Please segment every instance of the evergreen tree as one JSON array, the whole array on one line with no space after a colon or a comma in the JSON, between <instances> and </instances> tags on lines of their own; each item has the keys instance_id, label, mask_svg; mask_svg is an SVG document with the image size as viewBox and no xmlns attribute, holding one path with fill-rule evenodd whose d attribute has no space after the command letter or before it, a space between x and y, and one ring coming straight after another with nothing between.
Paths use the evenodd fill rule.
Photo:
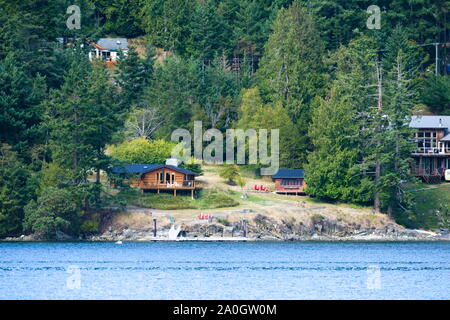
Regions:
<instances>
[{"instance_id":1,"label":"evergreen tree","mask_svg":"<svg viewBox=\"0 0 450 320\"><path fill-rule=\"evenodd\" d=\"M208 0L197 5L193 14L192 20L190 25L191 31L189 39L186 45L186 51L193 56L202 59L211 59L225 53L230 53L228 42L228 39L224 36L228 33L226 29L230 28L221 18L221 16L216 13L215 0Z\"/></svg>"},{"instance_id":2,"label":"evergreen tree","mask_svg":"<svg viewBox=\"0 0 450 320\"><path fill-rule=\"evenodd\" d=\"M192 59L182 59L176 56L170 56L163 64L155 66L152 83L152 86L147 89L144 95L143 102L149 107L157 110L162 121L162 125L158 132L157 136L164 138L169 138L173 130L180 128L187 128L191 120L192 111L198 103L198 86L201 80L200 75L200 68L198 62Z\"/></svg>"},{"instance_id":3,"label":"evergreen tree","mask_svg":"<svg viewBox=\"0 0 450 320\"><path fill-rule=\"evenodd\" d=\"M322 56L324 48L317 31L309 15L300 6L296 1L290 8L280 10L273 24L273 31L265 47L265 52L260 64L260 68L257 73L262 94L268 100L276 103L281 102L296 125L295 129L299 133L299 138L297 150L302 150L303 158L301 162L305 163L307 151L311 148L308 140L307 131L311 116L311 107L315 96L323 94L324 78L322 74Z\"/></svg>"},{"instance_id":4,"label":"evergreen tree","mask_svg":"<svg viewBox=\"0 0 450 320\"><path fill-rule=\"evenodd\" d=\"M0 141L11 145L15 150L20 151L23 156L25 156L30 146L37 142L40 137L41 132L38 126L41 120L41 113L40 104L46 92L45 80L39 75L34 78L30 78L26 73L23 67L18 63L14 54L8 54L5 59L0 60Z\"/></svg>"},{"instance_id":5,"label":"evergreen tree","mask_svg":"<svg viewBox=\"0 0 450 320\"><path fill-rule=\"evenodd\" d=\"M24 164L18 158L17 152L16 154L9 145L1 144L0 147L0 237L12 235L17 235L22 229L22 221L24 217L23 207L34 197L34 186L31 174Z\"/></svg>"},{"instance_id":6,"label":"evergreen tree","mask_svg":"<svg viewBox=\"0 0 450 320\"><path fill-rule=\"evenodd\" d=\"M180 54L184 54L186 49L186 43L190 36L192 30L190 26L192 21L192 17L198 1L184 0L149 0L144 3L143 10L144 15L143 20L144 27L151 45L155 47L160 47L166 50L174 50Z\"/></svg>"},{"instance_id":7,"label":"evergreen tree","mask_svg":"<svg viewBox=\"0 0 450 320\"><path fill-rule=\"evenodd\" d=\"M140 100L145 89L150 83L153 70L153 56L151 51L147 52L147 58L145 59L140 58L134 47L130 47L126 55L122 51L119 55L117 82L121 90L120 95L123 108L130 108L136 104Z\"/></svg>"}]
</instances>

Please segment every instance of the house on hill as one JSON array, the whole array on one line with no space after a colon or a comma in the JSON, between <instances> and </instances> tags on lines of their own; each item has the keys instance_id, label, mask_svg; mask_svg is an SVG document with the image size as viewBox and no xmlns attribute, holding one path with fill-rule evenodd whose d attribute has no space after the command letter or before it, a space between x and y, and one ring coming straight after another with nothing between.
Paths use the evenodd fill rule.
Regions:
<instances>
[{"instance_id":1,"label":"house on hill","mask_svg":"<svg viewBox=\"0 0 450 320\"><path fill-rule=\"evenodd\" d=\"M89 54L89 58L91 61L95 58L97 59L101 59L107 62L113 63L117 61L119 53L121 50L125 55L128 51L128 42L126 38L102 38L95 42L90 43L93 49Z\"/></svg>"},{"instance_id":2,"label":"house on hill","mask_svg":"<svg viewBox=\"0 0 450 320\"><path fill-rule=\"evenodd\" d=\"M276 174L273 175L272 178L275 182L275 192L285 194L304 194L305 192L306 184L304 180L305 178L305 171L302 169L279 169Z\"/></svg>"},{"instance_id":3,"label":"house on hill","mask_svg":"<svg viewBox=\"0 0 450 320\"><path fill-rule=\"evenodd\" d=\"M131 179L131 186L138 187L144 192L153 191L159 192L167 190L172 192L175 197L178 191L190 191L192 198L196 189L198 189L195 179L198 174L192 171L174 165L164 164L128 164L121 166L116 166L112 168L111 172Z\"/></svg>"},{"instance_id":4,"label":"house on hill","mask_svg":"<svg viewBox=\"0 0 450 320\"><path fill-rule=\"evenodd\" d=\"M416 129L413 141L416 145L416 149L411 153L414 160L413 173L416 177L422 178L427 183L438 183L444 177L446 169L450 169L450 116L413 116L410 123L410 127Z\"/></svg>"}]
</instances>

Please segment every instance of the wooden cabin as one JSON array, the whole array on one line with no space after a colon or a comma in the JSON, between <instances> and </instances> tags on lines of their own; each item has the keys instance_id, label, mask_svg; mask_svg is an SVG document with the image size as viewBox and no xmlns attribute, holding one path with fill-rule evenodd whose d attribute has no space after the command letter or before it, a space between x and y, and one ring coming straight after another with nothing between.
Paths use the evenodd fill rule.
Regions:
<instances>
[{"instance_id":1,"label":"wooden cabin","mask_svg":"<svg viewBox=\"0 0 450 320\"><path fill-rule=\"evenodd\" d=\"M417 148L411 153L414 160L413 169L413 175L422 179L427 183L439 183L444 177L445 171L450 168L450 116L413 116L409 127L416 129L413 140Z\"/></svg>"},{"instance_id":2,"label":"wooden cabin","mask_svg":"<svg viewBox=\"0 0 450 320\"><path fill-rule=\"evenodd\" d=\"M283 194L294 194L296 195L305 193L306 184L304 180L305 178L305 173L303 169L279 169L272 177L275 183L275 192Z\"/></svg>"},{"instance_id":3,"label":"wooden cabin","mask_svg":"<svg viewBox=\"0 0 450 320\"><path fill-rule=\"evenodd\" d=\"M139 187L143 192L150 191L155 191L159 194L161 190L167 190L172 191L174 196L176 196L178 191L190 191L192 198L197 187L195 178L198 175L194 172L177 166L164 164L129 164L122 166L116 166L111 169L112 173L126 176L131 179L130 185L134 187Z\"/></svg>"}]
</instances>

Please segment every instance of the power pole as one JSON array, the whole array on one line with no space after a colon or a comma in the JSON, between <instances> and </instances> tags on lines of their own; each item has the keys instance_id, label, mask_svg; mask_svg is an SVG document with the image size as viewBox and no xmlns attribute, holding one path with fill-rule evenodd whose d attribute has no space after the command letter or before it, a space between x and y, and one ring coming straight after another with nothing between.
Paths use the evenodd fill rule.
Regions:
<instances>
[{"instance_id":1,"label":"power pole","mask_svg":"<svg viewBox=\"0 0 450 320\"><path fill-rule=\"evenodd\" d=\"M435 46L435 75L438 76L439 74L439 53L438 46L442 43L435 42L437 43L424 44L419 46L425 47L426 46Z\"/></svg>"}]
</instances>

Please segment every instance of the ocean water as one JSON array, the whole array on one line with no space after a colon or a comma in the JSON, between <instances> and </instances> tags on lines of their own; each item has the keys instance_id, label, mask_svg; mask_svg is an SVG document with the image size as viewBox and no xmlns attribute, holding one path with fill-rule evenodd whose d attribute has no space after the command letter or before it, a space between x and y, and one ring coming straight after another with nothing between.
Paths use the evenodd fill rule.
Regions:
<instances>
[{"instance_id":1,"label":"ocean water","mask_svg":"<svg viewBox=\"0 0 450 320\"><path fill-rule=\"evenodd\" d=\"M440 242L379 243L334 243L312 242L280 243L255 242L239 243L209 242L179 242L139 243L125 242L121 245L113 243L0 243L0 299L320 299L450 299L450 243Z\"/></svg>"}]
</instances>

